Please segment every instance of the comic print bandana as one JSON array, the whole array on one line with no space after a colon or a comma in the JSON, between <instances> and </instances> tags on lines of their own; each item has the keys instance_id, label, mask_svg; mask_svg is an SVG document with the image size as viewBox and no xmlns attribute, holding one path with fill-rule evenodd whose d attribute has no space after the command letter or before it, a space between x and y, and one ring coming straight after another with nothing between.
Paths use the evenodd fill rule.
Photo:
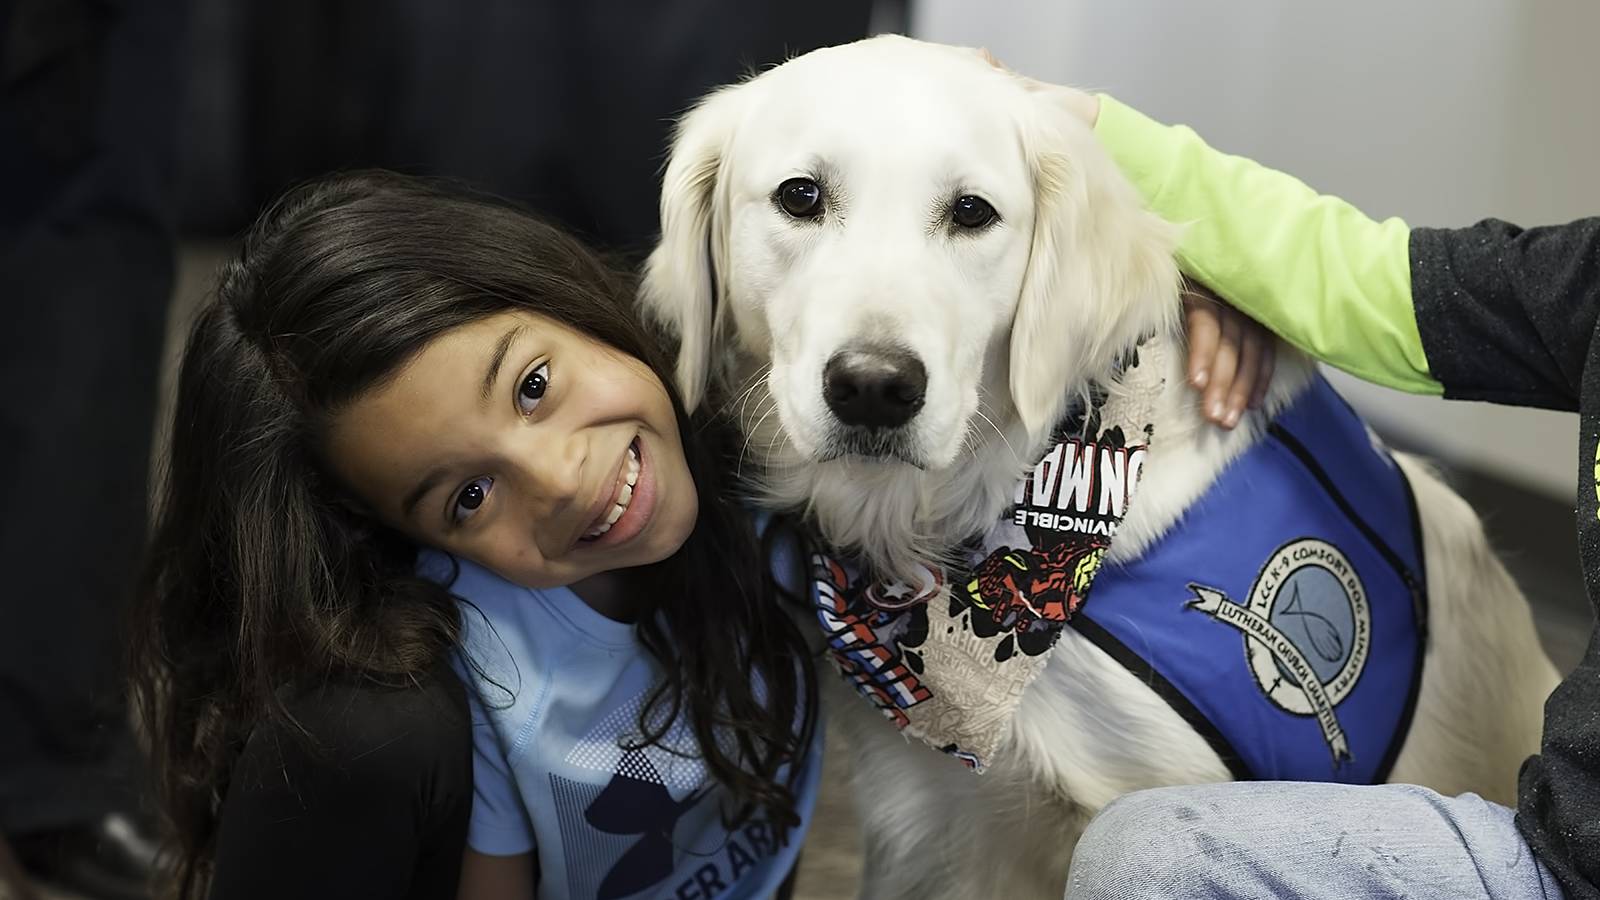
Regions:
<instances>
[{"instance_id":1,"label":"comic print bandana","mask_svg":"<svg viewBox=\"0 0 1600 900\"><path fill-rule=\"evenodd\" d=\"M881 583L861 579L849 562L816 552L811 559L817 619L827 638L829 657L842 676L899 728L983 772L1006 734L1024 691L1045 665L1064 625L1086 603L1102 560L1132 500L1152 438L1154 412L1163 384L1165 343L1151 337L1123 360L1114 389L1098 394L1057 429L1050 446L1018 487L1013 505L999 522L960 549L961 569L925 569L919 584Z\"/></svg>"}]
</instances>

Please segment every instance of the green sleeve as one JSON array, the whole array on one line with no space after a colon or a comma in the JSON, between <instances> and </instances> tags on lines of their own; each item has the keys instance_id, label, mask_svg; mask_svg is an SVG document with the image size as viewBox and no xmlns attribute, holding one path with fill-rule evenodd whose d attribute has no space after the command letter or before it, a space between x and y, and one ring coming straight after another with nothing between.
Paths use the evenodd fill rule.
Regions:
<instances>
[{"instance_id":1,"label":"green sleeve","mask_svg":"<svg viewBox=\"0 0 1600 900\"><path fill-rule=\"evenodd\" d=\"M1396 218L1377 223L1343 200L1318 194L1293 177L1211 149L1191 129L1161 125L1104 95L1095 133L1157 214L1185 227L1178 258L1184 271L1307 353L1368 381L1415 393L1440 394L1444 390L1430 372L1412 305L1408 225Z\"/></svg>"}]
</instances>

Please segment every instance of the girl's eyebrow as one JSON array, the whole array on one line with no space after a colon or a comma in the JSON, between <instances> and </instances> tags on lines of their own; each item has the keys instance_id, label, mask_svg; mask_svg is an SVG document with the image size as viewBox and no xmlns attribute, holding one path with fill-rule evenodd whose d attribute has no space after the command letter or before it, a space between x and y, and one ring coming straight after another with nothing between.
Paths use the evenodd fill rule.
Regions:
<instances>
[{"instance_id":1,"label":"girl's eyebrow","mask_svg":"<svg viewBox=\"0 0 1600 900\"><path fill-rule=\"evenodd\" d=\"M511 346L526 328L520 324L513 327L504 334L498 342L489 362L482 384L481 398L486 402L489 400L507 354Z\"/></svg>"}]
</instances>

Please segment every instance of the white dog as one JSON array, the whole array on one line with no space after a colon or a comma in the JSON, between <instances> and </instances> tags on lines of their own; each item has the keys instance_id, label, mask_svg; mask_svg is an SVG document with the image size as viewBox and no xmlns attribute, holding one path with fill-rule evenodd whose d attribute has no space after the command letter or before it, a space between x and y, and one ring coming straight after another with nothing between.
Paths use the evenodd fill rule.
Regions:
<instances>
[{"instance_id":1,"label":"white dog","mask_svg":"<svg viewBox=\"0 0 1600 900\"><path fill-rule=\"evenodd\" d=\"M839 663L879 708L849 697L832 706L855 751L851 773L868 841L864 897L1060 897L1076 836L1094 812L1122 793L1154 786L1299 772L1340 780L1359 763L1374 777L1513 802L1518 763L1537 748L1542 701L1556 682L1523 599L1491 551L1470 508L1416 462L1350 444L1338 457L1371 455L1375 469L1327 495L1368 487L1376 499L1338 501L1364 537L1299 540L1292 534L1250 563L1253 580L1227 592L1202 581L1147 597L1128 585L1146 559L1178 538L1220 556L1249 537L1196 523L1255 519L1253 509L1201 510L1232 464L1258 453L1305 484L1338 482L1339 461L1295 463L1296 425L1274 432L1268 424L1303 403L1332 403L1305 358L1285 354L1263 410L1227 433L1203 423L1180 372L1174 230L1148 212L1087 129L1040 92L965 51L891 37L811 53L710 96L683 120L664 179L662 241L648 262L641 302L681 340L677 377L691 406L723 385L749 436L745 473L771 508L803 511L829 551L818 559L821 616ZM1116 631L1111 618L1148 599L1171 610L1196 641L1224 634L1221 658L1256 683L1219 712L1252 704L1292 722L1229 738L1204 724L1204 700L1164 668L1186 645L1143 640L1136 613ZM1370 691L1401 712L1376 753L1342 730L1364 664ZM1414 666L1381 659L1403 653L1384 643L1383 577L1418 601ZM1361 502L1403 504L1408 480L1420 525L1395 515L1362 523ZM1060 528L1085 542L1040 550L1004 542ZM1310 642L1269 647L1294 616ZM838 559L888 581L862 590ZM1302 674L1318 654L1333 667L1314 684ZM1077 611L1103 557L1108 581ZM947 752L907 739L883 715ZM1313 611L1301 592L1338 601ZM1408 564L1391 551L1413 540Z\"/></svg>"}]
</instances>

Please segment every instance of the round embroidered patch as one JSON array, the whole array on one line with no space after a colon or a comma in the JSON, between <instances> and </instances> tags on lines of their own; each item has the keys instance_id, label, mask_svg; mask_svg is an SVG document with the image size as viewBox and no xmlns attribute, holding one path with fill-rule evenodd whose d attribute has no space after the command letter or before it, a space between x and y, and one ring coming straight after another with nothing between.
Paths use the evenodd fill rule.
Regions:
<instances>
[{"instance_id":1,"label":"round embroidered patch","mask_svg":"<svg viewBox=\"0 0 1600 900\"><path fill-rule=\"evenodd\" d=\"M1336 705L1348 695L1360 678L1371 647L1371 618L1365 589L1349 560L1336 546L1321 540L1307 538L1282 546L1262 569L1251 590L1248 607L1269 622L1277 634L1246 634L1247 655L1258 684L1273 702L1288 712L1303 715L1320 715L1318 693L1326 697L1326 703ZM1307 670L1318 684L1307 690ZM1285 640L1295 652L1286 652Z\"/></svg>"},{"instance_id":2,"label":"round embroidered patch","mask_svg":"<svg viewBox=\"0 0 1600 900\"><path fill-rule=\"evenodd\" d=\"M1280 546L1258 573L1246 603L1234 603L1222 591L1195 583L1188 585L1195 595L1188 605L1242 632L1249 666L1258 686L1272 703L1289 713L1315 717L1336 762L1351 759L1349 742L1335 714L1335 706L1352 692L1363 671L1371 649L1371 616L1366 589L1346 555L1330 542L1305 537Z\"/></svg>"}]
</instances>

